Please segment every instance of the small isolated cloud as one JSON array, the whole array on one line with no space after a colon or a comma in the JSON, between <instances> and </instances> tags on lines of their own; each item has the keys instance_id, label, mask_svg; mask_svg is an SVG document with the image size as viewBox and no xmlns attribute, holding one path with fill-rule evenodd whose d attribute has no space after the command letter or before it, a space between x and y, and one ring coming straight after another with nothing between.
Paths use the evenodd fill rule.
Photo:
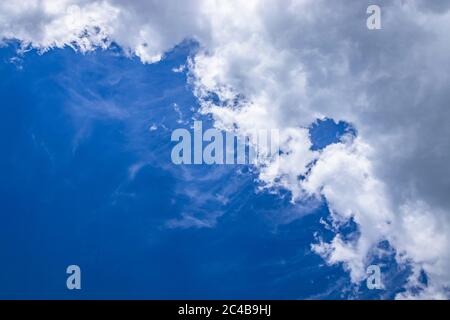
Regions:
<instances>
[{"instance_id":1,"label":"small isolated cloud","mask_svg":"<svg viewBox=\"0 0 450 320\"><path fill-rule=\"evenodd\" d=\"M178 73L183 73L181 72L185 71L186 67L184 64L182 65L181 65L178 67L172 69L173 72Z\"/></svg>"}]
</instances>

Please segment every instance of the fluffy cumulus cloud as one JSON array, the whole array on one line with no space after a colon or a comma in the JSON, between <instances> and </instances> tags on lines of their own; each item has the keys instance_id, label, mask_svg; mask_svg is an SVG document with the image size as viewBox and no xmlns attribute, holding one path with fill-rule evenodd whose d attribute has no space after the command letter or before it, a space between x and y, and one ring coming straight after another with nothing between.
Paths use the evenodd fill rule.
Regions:
<instances>
[{"instance_id":1,"label":"fluffy cumulus cloud","mask_svg":"<svg viewBox=\"0 0 450 320\"><path fill-rule=\"evenodd\" d=\"M382 9L382 30L370 31L366 27L368 1L323 1L319 0L277 1L219 1L197 0L185 1L55 0L2 1L0 5L0 38L21 40L23 49L31 47L44 51L54 47L71 46L77 50L86 51L107 47L114 42L123 48L126 54L136 55L145 63L159 61L166 51L185 39L196 39L200 48L189 64L188 72L203 112L212 114L218 127L249 134L253 128L270 129L279 127L283 153L277 169L269 164L261 168L260 180L264 186L289 188L295 203L324 198L328 204L336 236L330 243L319 240L311 247L330 263L341 263L349 270L352 281L357 282L365 278L365 268L380 241L388 241L395 250L398 262L411 264L413 270L405 292L398 298L448 298L450 283L450 119L450 57L447 31L450 27L450 4L446 1L376 1ZM349 122L357 131L357 137L345 137L341 143L331 145L320 151L312 151L308 128L317 118L327 118ZM350 241L338 234L339 226L350 219L358 225L358 237ZM427 285L420 283L419 278L424 271L428 277Z\"/></svg>"}]
</instances>

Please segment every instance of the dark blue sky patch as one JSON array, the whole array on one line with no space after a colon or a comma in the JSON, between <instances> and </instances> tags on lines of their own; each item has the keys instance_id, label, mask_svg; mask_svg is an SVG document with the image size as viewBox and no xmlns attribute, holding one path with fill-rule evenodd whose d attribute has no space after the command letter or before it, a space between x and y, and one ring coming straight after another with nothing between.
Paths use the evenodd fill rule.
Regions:
<instances>
[{"instance_id":1,"label":"dark blue sky patch","mask_svg":"<svg viewBox=\"0 0 450 320\"><path fill-rule=\"evenodd\" d=\"M312 143L311 150L320 150L324 149L328 145L340 142L342 137L346 134L356 136L356 130L349 124L343 121L336 122L332 119L322 119L324 120L319 119L310 126L309 130Z\"/></svg>"}]
</instances>

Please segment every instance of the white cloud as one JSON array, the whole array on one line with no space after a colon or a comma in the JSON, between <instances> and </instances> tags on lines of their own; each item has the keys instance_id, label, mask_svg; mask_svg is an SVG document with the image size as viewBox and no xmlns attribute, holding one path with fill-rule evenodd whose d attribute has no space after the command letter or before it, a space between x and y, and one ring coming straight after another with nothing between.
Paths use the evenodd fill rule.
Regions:
<instances>
[{"instance_id":1,"label":"white cloud","mask_svg":"<svg viewBox=\"0 0 450 320\"><path fill-rule=\"evenodd\" d=\"M368 1L357 1L350 6L346 1L183 1L48 1L22 1L0 3L0 36L8 38L16 38L41 50L69 45L84 51L107 46L112 40L147 63L156 61L168 50L185 38L195 38L202 47L189 66L191 79L205 112L212 113L219 127L230 128L236 125L246 134L253 128L280 128L284 153L281 162L279 180L273 180L267 167L260 178L270 185L279 185L290 189L298 201L313 195L327 198L335 222L353 218L360 228L360 236L356 243L347 243L338 235L331 243L319 244L314 248L332 263L344 262L354 281L362 280L364 267L372 250L380 240L388 239L398 252L398 261L411 261L416 271L409 281L412 287L423 267L430 283L421 296L443 298L450 283L450 165L450 110L447 105L450 100L450 60L447 30L450 26L450 5L445 1L378 1L382 9L382 30L368 31L365 23ZM323 117L349 121L358 131L358 138L341 144L330 146L321 152L310 151L306 127L316 119ZM218 107L207 99L209 93L216 93L223 101ZM317 161L310 171L308 166L313 160ZM401 298L412 297L409 290Z\"/></svg>"}]
</instances>

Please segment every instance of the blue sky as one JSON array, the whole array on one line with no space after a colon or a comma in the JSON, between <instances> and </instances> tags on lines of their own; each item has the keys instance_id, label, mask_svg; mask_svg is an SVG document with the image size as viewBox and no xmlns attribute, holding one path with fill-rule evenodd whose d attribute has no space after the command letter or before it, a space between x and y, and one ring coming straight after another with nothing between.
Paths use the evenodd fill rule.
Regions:
<instances>
[{"instance_id":1,"label":"blue sky","mask_svg":"<svg viewBox=\"0 0 450 320\"><path fill-rule=\"evenodd\" d=\"M448 299L450 295L450 131L450 72L449 42L450 2L443 0L395 0L361 1L291 0L288 5L277 0L227 1L194 0L157 2L145 0L20 0L0 2L0 119L1 125L0 192L0 295L7 297L212 297ZM178 128L190 129L195 120L202 120L204 128L215 127L251 137L255 129L279 131L280 161L254 165L173 165L171 134ZM79 264L83 274L83 291L65 291L66 265ZM381 268L384 290L368 290L364 283L372 263Z\"/></svg>"},{"instance_id":2,"label":"blue sky","mask_svg":"<svg viewBox=\"0 0 450 320\"><path fill-rule=\"evenodd\" d=\"M255 173L248 166L174 166L170 160L170 133L175 128L192 125L192 119L211 120L196 113L198 106L184 73L174 72L196 49L195 43L187 42L170 51L161 62L149 65L123 56L118 48L81 55L69 48L53 50L41 56L33 50L23 55L16 55L16 42L0 49L1 71L0 98L2 102L0 122L1 167L0 232L0 298L167 298L171 299L212 298L283 299L380 297L381 293L349 285L348 275L340 265L329 266L309 248L318 235L331 240L332 234L319 222L329 215L325 201L306 214L290 202L289 191L281 190L276 194L258 190ZM310 130L315 150L339 141L339 136L349 130L348 125L328 120L314 123ZM65 268L71 264L80 265L82 272L82 291L68 291L65 286L66 277ZM355 226L348 225L349 230L354 232Z\"/></svg>"}]
</instances>

